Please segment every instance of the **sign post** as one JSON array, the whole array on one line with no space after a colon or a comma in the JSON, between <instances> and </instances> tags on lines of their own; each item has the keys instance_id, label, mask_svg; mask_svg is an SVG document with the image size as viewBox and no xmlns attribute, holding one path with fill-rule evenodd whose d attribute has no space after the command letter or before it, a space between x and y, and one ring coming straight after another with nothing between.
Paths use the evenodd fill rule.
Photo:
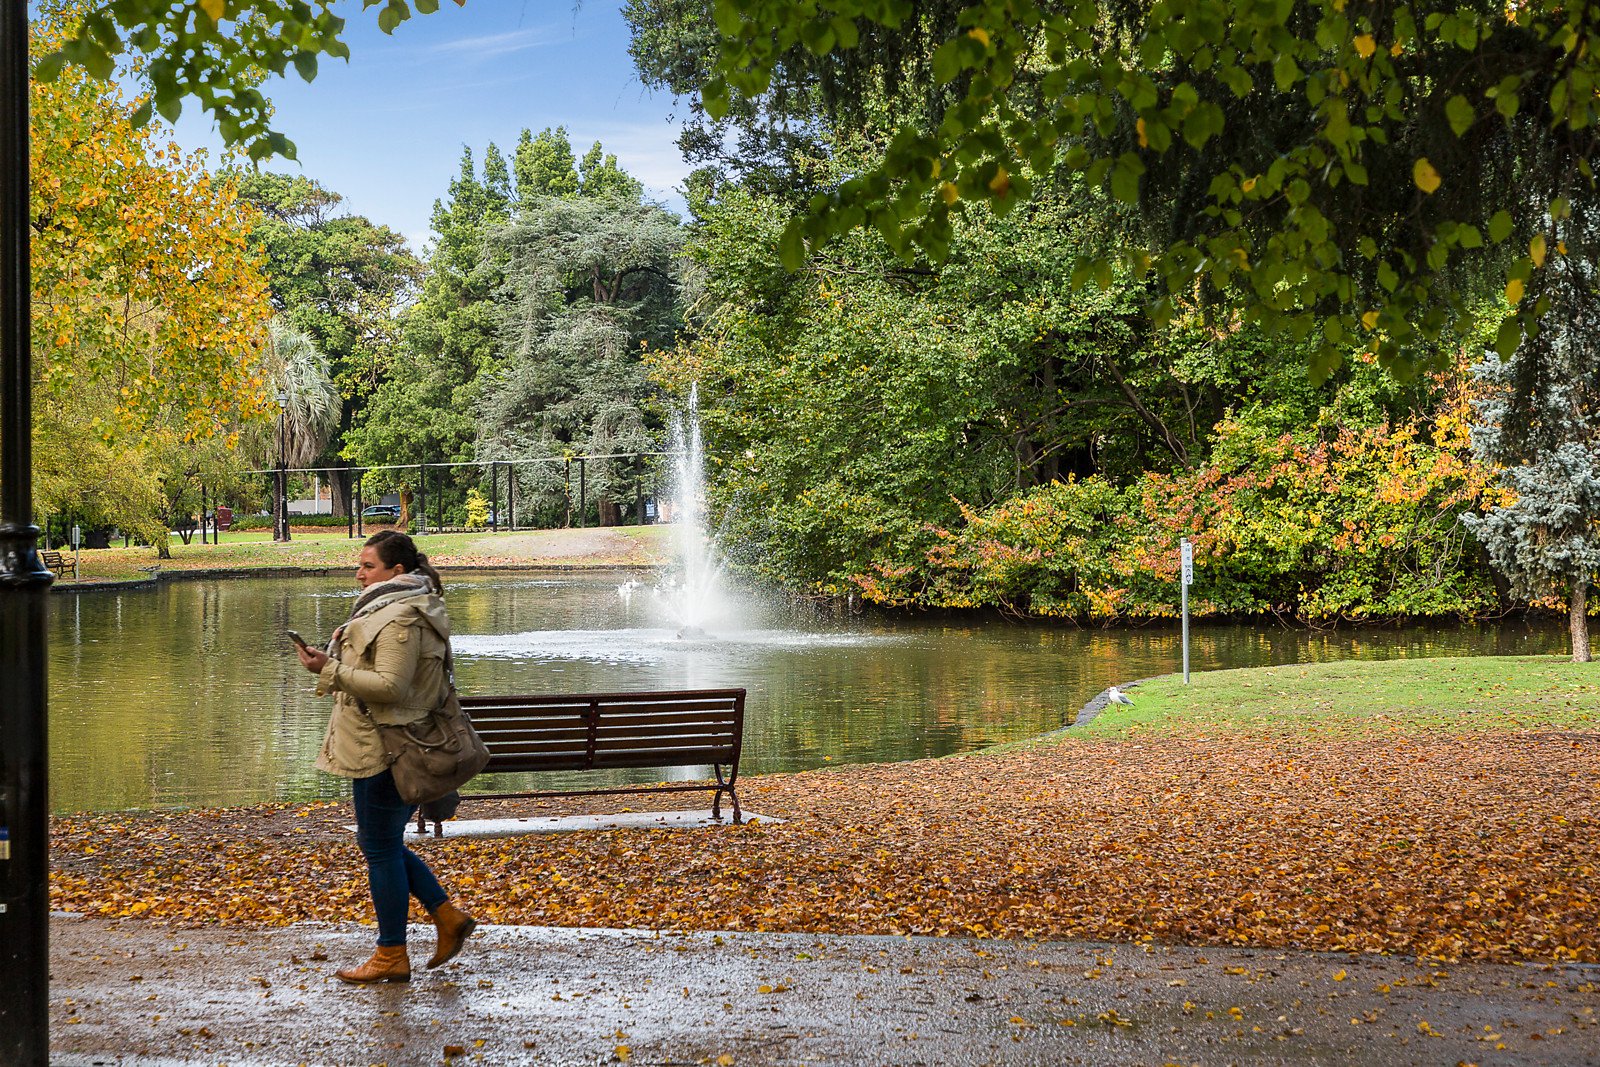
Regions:
<instances>
[{"instance_id":1,"label":"sign post","mask_svg":"<svg viewBox=\"0 0 1600 1067\"><path fill-rule=\"evenodd\" d=\"M1190 683L1188 589L1193 580L1193 560L1192 545L1187 537L1180 539L1181 565L1182 649L1183 679L1185 686Z\"/></svg>"}]
</instances>

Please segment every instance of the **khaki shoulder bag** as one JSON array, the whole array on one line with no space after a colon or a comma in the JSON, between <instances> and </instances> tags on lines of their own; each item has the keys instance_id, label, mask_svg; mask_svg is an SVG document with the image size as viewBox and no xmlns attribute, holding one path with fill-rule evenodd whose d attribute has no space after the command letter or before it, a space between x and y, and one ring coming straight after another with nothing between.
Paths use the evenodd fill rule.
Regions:
<instances>
[{"instance_id":1,"label":"khaki shoulder bag","mask_svg":"<svg viewBox=\"0 0 1600 1067\"><path fill-rule=\"evenodd\" d=\"M447 644L444 664L446 692L443 702L424 719L404 725L385 725L372 720L380 735L399 796L407 804L424 804L452 793L481 771L489 760L489 753L460 704L453 678L453 660ZM361 712L371 718L365 702L357 700Z\"/></svg>"}]
</instances>

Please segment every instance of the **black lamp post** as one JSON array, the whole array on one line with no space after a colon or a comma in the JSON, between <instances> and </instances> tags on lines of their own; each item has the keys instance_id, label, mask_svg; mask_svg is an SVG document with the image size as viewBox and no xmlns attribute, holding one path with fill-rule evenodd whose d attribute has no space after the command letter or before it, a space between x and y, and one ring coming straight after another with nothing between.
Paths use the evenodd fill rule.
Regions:
<instances>
[{"instance_id":1,"label":"black lamp post","mask_svg":"<svg viewBox=\"0 0 1600 1067\"><path fill-rule=\"evenodd\" d=\"M286 542L290 540L286 477L286 413L288 398L286 391L280 389L276 398L280 411L278 422L278 438L279 450L276 480L275 525L274 540L278 542Z\"/></svg>"},{"instance_id":2,"label":"black lamp post","mask_svg":"<svg viewBox=\"0 0 1600 1067\"><path fill-rule=\"evenodd\" d=\"M46 623L51 572L39 562L31 492L31 404L29 194L29 76L27 0L0 0L0 970L6 990L0 997L0 1063L22 1067L43 1067L49 1060L48 993L48 831Z\"/></svg>"}]
</instances>

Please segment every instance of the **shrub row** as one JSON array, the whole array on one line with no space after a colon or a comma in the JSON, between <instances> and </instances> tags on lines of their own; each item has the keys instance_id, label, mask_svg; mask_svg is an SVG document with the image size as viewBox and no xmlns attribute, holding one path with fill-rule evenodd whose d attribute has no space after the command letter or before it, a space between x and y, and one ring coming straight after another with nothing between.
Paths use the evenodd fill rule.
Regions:
<instances>
[{"instance_id":1,"label":"shrub row","mask_svg":"<svg viewBox=\"0 0 1600 1067\"><path fill-rule=\"evenodd\" d=\"M1196 573L1189 604L1195 615L1281 614L1309 620L1484 614L1500 607L1490 573L1459 515L1489 502L1495 472L1471 462L1462 423L1451 426L1402 426L1267 436L1224 422L1211 464L1175 474L1147 474L1129 486L1116 486L1099 477L1037 487L989 508L962 508L963 523L948 529L933 528L921 551L880 560L854 580L865 599L887 605L962 608L996 606L1022 613L1106 620L1171 616L1178 611L1179 541L1186 536L1193 543Z\"/></svg>"},{"instance_id":2,"label":"shrub row","mask_svg":"<svg viewBox=\"0 0 1600 1067\"><path fill-rule=\"evenodd\" d=\"M350 520L344 516L324 515L290 515L291 527L330 527L344 528L348 526ZM236 532L243 531L268 530L272 528L273 521L271 516L253 515L235 515L230 530ZM365 525L375 525L369 521Z\"/></svg>"}]
</instances>

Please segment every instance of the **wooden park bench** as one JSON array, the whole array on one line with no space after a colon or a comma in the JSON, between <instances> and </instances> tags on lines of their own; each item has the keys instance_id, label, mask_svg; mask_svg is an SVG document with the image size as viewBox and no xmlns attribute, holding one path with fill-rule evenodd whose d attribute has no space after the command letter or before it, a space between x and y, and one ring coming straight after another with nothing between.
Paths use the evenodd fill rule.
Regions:
<instances>
[{"instance_id":1,"label":"wooden park bench","mask_svg":"<svg viewBox=\"0 0 1600 1067\"><path fill-rule=\"evenodd\" d=\"M714 792L712 815L720 820L723 794L731 801L734 824L743 823L735 787L741 746L746 689L734 689L523 696L460 696L460 702L491 754L484 774L609 770L712 766L715 782L607 787L578 790L537 790L497 793L463 793L462 800L706 791ZM426 820L418 813L418 833L426 833ZM434 822L434 836L442 836L442 823Z\"/></svg>"},{"instance_id":2,"label":"wooden park bench","mask_svg":"<svg viewBox=\"0 0 1600 1067\"><path fill-rule=\"evenodd\" d=\"M39 552L40 561L43 565L51 570L59 577L65 577L65 573L68 568L72 568L76 578L76 566L73 561L65 557L62 552L53 550L43 550Z\"/></svg>"}]
</instances>

